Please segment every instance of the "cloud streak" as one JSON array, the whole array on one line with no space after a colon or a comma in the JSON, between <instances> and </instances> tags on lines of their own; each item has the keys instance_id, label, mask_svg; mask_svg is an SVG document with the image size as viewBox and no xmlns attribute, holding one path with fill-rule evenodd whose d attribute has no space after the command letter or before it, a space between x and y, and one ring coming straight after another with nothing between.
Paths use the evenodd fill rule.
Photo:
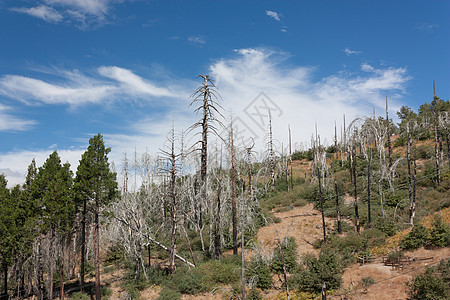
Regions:
<instances>
[{"instance_id":1,"label":"cloud streak","mask_svg":"<svg viewBox=\"0 0 450 300\"><path fill-rule=\"evenodd\" d=\"M350 48L346 48L342 51L345 52L348 56L353 55L361 54L362 52L363 51L353 50L348 49Z\"/></svg>"},{"instance_id":2,"label":"cloud streak","mask_svg":"<svg viewBox=\"0 0 450 300\"><path fill-rule=\"evenodd\" d=\"M11 8L11 10L20 13L24 13L34 17L36 17L50 23L59 23L63 21L67 23L73 23L81 29L85 29L92 25L101 26L108 22L108 17L111 13L112 7L114 3L120 1L108 0L40 0L40 5L33 7L17 7Z\"/></svg>"},{"instance_id":3,"label":"cloud streak","mask_svg":"<svg viewBox=\"0 0 450 300\"><path fill-rule=\"evenodd\" d=\"M52 8L44 5L40 5L40 6L28 8L23 7L19 7L11 8L11 11L27 14L31 16L36 17L50 23L58 23L63 20L63 17L59 12Z\"/></svg>"},{"instance_id":4,"label":"cloud streak","mask_svg":"<svg viewBox=\"0 0 450 300\"><path fill-rule=\"evenodd\" d=\"M276 21L279 22L280 20L280 16L282 16L278 13L274 11L266 10L266 15L270 17Z\"/></svg>"},{"instance_id":5,"label":"cloud streak","mask_svg":"<svg viewBox=\"0 0 450 300\"><path fill-rule=\"evenodd\" d=\"M23 120L16 117L8 113L11 109L12 108L0 104L0 132L3 131L23 131L27 130L37 123L36 122L31 120Z\"/></svg>"},{"instance_id":6,"label":"cloud streak","mask_svg":"<svg viewBox=\"0 0 450 300\"><path fill-rule=\"evenodd\" d=\"M41 103L46 104L66 104L72 106L76 106L91 103L99 103L106 100L120 100L127 96L132 98L141 97L148 100L159 97L175 97L176 93L164 87L159 87L148 80L146 80L127 69L114 66L102 66L97 69L97 76L87 76L77 71L58 70L55 74L58 78L53 82L49 82L39 79L16 75L6 75L0 78L0 94L13 99L29 104Z\"/></svg>"}]
</instances>

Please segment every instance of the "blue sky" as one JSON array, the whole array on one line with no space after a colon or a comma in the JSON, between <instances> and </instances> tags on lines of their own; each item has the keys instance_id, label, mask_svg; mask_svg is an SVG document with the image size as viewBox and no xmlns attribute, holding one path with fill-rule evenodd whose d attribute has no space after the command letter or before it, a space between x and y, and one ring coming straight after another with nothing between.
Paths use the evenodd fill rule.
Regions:
<instances>
[{"instance_id":1,"label":"blue sky","mask_svg":"<svg viewBox=\"0 0 450 300\"><path fill-rule=\"evenodd\" d=\"M374 106L378 114L382 112L386 92L390 100L391 117L402 104L417 109L420 104L432 100L432 79L436 80L436 94L447 100L450 94L449 73L450 1L179 1L113 0L2 0L0 4L0 154L0 172L6 173L11 185L21 181L33 156L39 165L56 148L64 161L69 161L74 169L91 136L101 131L112 150L110 157L119 167L124 153L158 152L173 121L177 130L185 129L197 119L190 104L190 96L201 82L196 76L201 73L212 76L223 99L224 115L229 117L232 113L243 133L254 137L262 150L267 123L260 116L265 107L271 106L275 133L280 145L287 142L287 125L291 126L297 148L307 143L316 123L322 136L331 136L335 120L340 128L343 113L350 119L356 116L370 115Z\"/></svg>"}]
</instances>

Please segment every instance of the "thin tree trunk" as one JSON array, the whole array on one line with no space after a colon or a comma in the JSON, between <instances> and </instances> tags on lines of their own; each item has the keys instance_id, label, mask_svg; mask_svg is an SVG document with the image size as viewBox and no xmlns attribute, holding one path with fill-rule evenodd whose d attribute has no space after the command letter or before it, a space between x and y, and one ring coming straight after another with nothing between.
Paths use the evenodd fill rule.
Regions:
<instances>
[{"instance_id":1,"label":"thin tree trunk","mask_svg":"<svg viewBox=\"0 0 450 300\"><path fill-rule=\"evenodd\" d=\"M357 190L357 186L356 167L356 154L354 148L352 151L352 156L353 156L352 160L353 170L353 174L354 194L354 201L355 217L355 221L357 233L360 234L360 227L359 216L358 205Z\"/></svg>"},{"instance_id":2,"label":"thin tree trunk","mask_svg":"<svg viewBox=\"0 0 450 300\"><path fill-rule=\"evenodd\" d=\"M49 299L53 299L53 290L54 286L53 282L54 272L54 261L53 248L54 232L53 227L50 231L50 236L49 255L49 274L48 278L49 282Z\"/></svg>"},{"instance_id":3,"label":"thin tree trunk","mask_svg":"<svg viewBox=\"0 0 450 300\"><path fill-rule=\"evenodd\" d=\"M214 258L216 259L220 258L221 254L221 240L220 227L221 219L220 221L221 207L221 193L222 189L221 182L222 178L221 177L218 179L217 194L217 209L215 221L214 234Z\"/></svg>"},{"instance_id":4,"label":"thin tree trunk","mask_svg":"<svg viewBox=\"0 0 450 300\"><path fill-rule=\"evenodd\" d=\"M410 222L412 225L413 227L415 214L416 198L416 179L417 171L416 158L417 160L416 151L416 142L414 139L414 154L413 165L414 169L413 178L413 182L412 201L410 217Z\"/></svg>"},{"instance_id":5,"label":"thin tree trunk","mask_svg":"<svg viewBox=\"0 0 450 300\"><path fill-rule=\"evenodd\" d=\"M291 134L290 125L289 127L289 155L290 173L290 181L291 189L293 189L293 175L292 158L292 147L291 138Z\"/></svg>"},{"instance_id":6,"label":"thin tree trunk","mask_svg":"<svg viewBox=\"0 0 450 300\"><path fill-rule=\"evenodd\" d=\"M275 187L275 162L273 144L273 137L272 130L271 115L269 110L269 160L270 168L271 184L271 188L274 189Z\"/></svg>"},{"instance_id":7,"label":"thin tree trunk","mask_svg":"<svg viewBox=\"0 0 450 300\"><path fill-rule=\"evenodd\" d=\"M64 241L62 241L61 249L61 253L60 272L60 299L63 300L64 300Z\"/></svg>"},{"instance_id":8,"label":"thin tree trunk","mask_svg":"<svg viewBox=\"0 0 450 300\"><path fill-rule=\"evenodd\" d=\"M8 295L8 265L6 261L6 259L4 259L3 262L4 281L4 293L3 293L5 296Z\"/></svg>"},{"instance_id":9,"label":"thin tree trunk","mask_svg":"<svg viewBox=\"0 0 450 300\"><path fill-rule=\"evenodd\" d=\"M96 300L100 300L101 299L100 284L101 284L100 279L100 268L99 247L99 215L98 217L99 211L99 206L96 199L96 204L94 220L94 230L93 234L94 246L94 254L95 276L95 290Z\"/></svg>"},{"instance_id":10,"label":"thin tree trunk","mask_svg":"<svg viewBox=\"0 0 450 300\"><path fill-rule=\"evenodd\" d=\"M323 235L323 241L326 242L326 229L324 211L323 204L323 200L321 184L321 173L320 169L321 165L319 162L318 169L318 177L319 189L319 193L321 212L322 219ZM320 143L319 146L320 148Z\"/></svg>"},{"instance_id":11,"label":"thin tree trunk","mask_svg":"<svg viewBox=\"0 0 450 300\"><path fill-rule=\"evenodd\" d=\"M237 218L236 197L236 184L235 163L234 138L233 133L233 122L231 122L231 132L230 130L231 138L231 156L232 188L232 214L233 246L233 255L237 255L238 253L237 231Z\"/></svg>"},{"instance_id":12,"label":"thin tree trunk","mask_svg":"<svg viewBox=\"0 0 450 300\"><path fill-rule=\"evenodd\" d=\"M370 175L371 161L371 150L369 147L368 152L369 150L368 157L367 176L368 201L368 228L371 228L371 187L371 179Z\"/></svg>"},{"instance_id":13,"label":"thin tree trunk","mask_svg":"<svg viewBox=\"0 0 450 300\"><path fill-rule=\"evenodd\" d=\"M409 205L409 209L410 225L412 228L413 224L412 211L413 210L412 189L411 167L411 136L410 127L409 123L406 124L407 138L407 160L408 180L408 189Z\"/></svg>"},{"instance_id":14,"label":"thin tree trunk","mask_svg":"<svg viewBox=\"0 0 450 300\"><path fill-rule=\"evenodd\" d=\"M389 166L389 170L391 169L392 165L392 155L391 142L391 138L390 125L388 111L388 102L387 93L386 95L386 113L387 131L387 138L388 150ZM390 175L390 170L389 173Z\"/></svg>"},{"instance_id":15,"label":"thin tree trunk","mask_svg":"<svg viewBox=\"0 0 450 300\"><path fill-rule=\"evenodd\" d=\"M86 225L87 205L87 199L83 199L83 206L82 219L81 224L82 222L81 243L81 256L80 277L80 289L83 293L84 289L85 277L85 265L86 245Z\"/></svg>"}]
</instances>

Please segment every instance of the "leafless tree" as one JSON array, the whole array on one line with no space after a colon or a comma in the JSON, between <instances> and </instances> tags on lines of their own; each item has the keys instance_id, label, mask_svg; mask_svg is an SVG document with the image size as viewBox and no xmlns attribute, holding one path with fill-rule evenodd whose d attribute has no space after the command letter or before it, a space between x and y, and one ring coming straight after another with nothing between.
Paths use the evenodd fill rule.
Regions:
<instances>
[{"instance_id":1,"label":"leafless tree","mask_svg":"<svg viewBox=\"0 0 450 300\"><path fill-rule=\"evenodd\" d=\"M223 116L219 110L223 109L217 101L220 97L212 80L209 75L199 75L197 76L203 78L204 82L195 92L192 96L193 100L190 105L198 104L194 111L202 114L201 119L189 127L189 131L195 130L200 128L201 139L194 144L200 144L201 159L200 178L201 179L200 190L201 200L199 206L199 219L200 227L202 227L202 201L206 202L207 171L208 159L208 134L213 133L219 137L217 125L224 127L219 117L223 119Z\"/></svg>"}]
</instances>

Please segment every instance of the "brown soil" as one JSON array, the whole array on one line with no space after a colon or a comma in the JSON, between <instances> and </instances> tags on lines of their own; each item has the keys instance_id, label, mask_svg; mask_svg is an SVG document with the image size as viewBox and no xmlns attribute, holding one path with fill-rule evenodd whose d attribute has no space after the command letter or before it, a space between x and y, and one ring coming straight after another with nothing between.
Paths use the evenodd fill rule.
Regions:
<instances>
[{"instance_id":1,"label":"brown soil","mask_svg":"<svg viewBox=\"0 0 450 300\"><path fill-rule=\"evenodd\" d=\"M437 249L433 250L429 250L421 248L413 252L406 252L405 256L409 257L416 260L404 265L403 269L394 269L390 266L385 266L382 262L378 262L362 265L356 264L346 269L343 278L343 286L336 294L346 293L346 294L333 297L330 299L365 299L369 300L390 299L407 299L406 288L406 283L419 273L423 272L426 266L432 265L437 263L442 259L450 258L450 248ZM372 277L376 283L366 288L360 283L363 277Z\"/></svg>"}]
</instances>

